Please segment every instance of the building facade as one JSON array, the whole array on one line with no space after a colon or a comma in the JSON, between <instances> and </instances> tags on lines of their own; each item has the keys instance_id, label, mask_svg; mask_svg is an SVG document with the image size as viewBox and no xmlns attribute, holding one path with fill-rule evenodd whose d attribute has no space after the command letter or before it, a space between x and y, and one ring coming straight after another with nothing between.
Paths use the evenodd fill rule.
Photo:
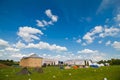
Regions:
<instances>
[{"instance_id":1,"label":"building facade","mask_svg":"<svg viewBox=\"0 0 120 80\"><path fill-rule=\"evenodd\" d=\"M58 60L45 58L43 60L43 66L44 64L49 65L58 65Z\"/></svg>"},{"instance_id":2,"label":"building facade","mask_svg":"<svg viewBox=\"0 0 120 80\"><path fill-rule=\"evenodd\" d=\"M35 54L33 54L28 57L24 57L20 60L20 64L18 64L22 67L41 67L42 66L42 62L43 58L41 57L39 57Z\"/></svg>"},{"instance_id":3,"label":"building facade","mask_svg":"<svg viewBox=\"0 0 120 80\"><path fill-rule=\"evenodd\" d=\"M93 62L90 60L82 60L76 59L74 60L68 60L64 62L64 64L71 65L79 65L84 66L88 66Z\"/></svg>"}]
</instances>

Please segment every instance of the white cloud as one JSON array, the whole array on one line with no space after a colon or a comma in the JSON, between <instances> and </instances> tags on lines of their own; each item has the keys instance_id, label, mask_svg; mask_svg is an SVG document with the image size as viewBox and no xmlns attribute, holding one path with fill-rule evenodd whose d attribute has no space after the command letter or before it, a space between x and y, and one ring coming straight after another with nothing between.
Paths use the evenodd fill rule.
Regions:
<instances>
[{"instance_id":1,"label":"white cloud","mask_svg":"<svg viewBox=\"0 0 120 80\"><path fill-rule=\"evenodd\" d=\"M4 48L6 49L0 50L0 59L5 59L6 60L7 59L19 61L23 56L26 56L22 53L19 53L20 50L16 48L14 48L10 46L8 47Z\"/></svg>"},{"instance_id":2,"label":"white cloud","mask_svg":"<svg viewBox=\"0 0 120 80\"><path fill-rule=\"evenodd\" d=\"M4 52L4 50L0 50L0 52Z\"/></svg>"},{"instance_id":3,"label":"white cloud","mask_svg":"<svg viewBox=\"0 0 120 80\"><path fill-rule=\"evenodd\" d=\"M92 43L94 39L94 36L92 39L91 35L92 36L90 32L88 32L88 33L84 35L83 39L87 41L87 43Z\"/></svg>"},{"instance_id":4,"label":"white cloud","mask_svg":"<svg viewBox=\"0 0 120 80\"><path fill-rule=\"evenodd\" d=\"M97 50L85 49L84 50L78 51L78 55L79 53L83 58L84 59L90 59L94 61L96 61L104 59L105 55L105 53L100 52Z\"/></svg>"},{"instance_id":5,"label":"white cloud","mask_svg":"<svg viewBox=\"0 0 120 80\"><path fill-rule=\"evenodd\" d=\"M49 54L43 54L39 56L43 56L41 57L51 59L57 60L61 60L61 58L64 62L65 60L78 59L83 59L81 55L75 54L74 54L71 52L62 52L65 54L53 54L55 55Z\"/></svg>"},{"instance_id":6,"label":"white cloud","mask_svg":"<svg viewBox=\"0 0 120 80\"><path fill-rule=\"evenodd\" d=\"M36 40L37 40L41 39L36 35L43 35L42 31L35 28L30 27L26 26L22 27L20 27L19 30L18 34L17 32L18 36L20 36L24 41L29 42Z\"/></svg>"},{"instance_id":7,"label":"white cloud","mask_svg":"<svg viewBox=\"0 0 120 80\"><path fill-rule=\"evenodd\" d=\"M107 46L111 44L111 41L107 41L105 45Z\"/></svg>"},{"instance_id":8,"label":"white cloud","mask_svg":"<svg viewBox=\"0 0 120 80\"><path fill-rule=\"evenodd\" d=\"M114 19L118 22L120 22L120 14L117 14L117 15Z\"/></svg>"},{"instance_id":9,"label":"white cloud","mask_svg":"<svg viewBox=\"0 0 120 80\"><path fill-rule=\"evenodd\" d=\"M36 20L37 24L37 26L43 27L47 24L45 24L41 21L40 20Z\"/></svg>"},{"instance_id":10,"label":"white cloud","mask_svg":"<svg viewBox=\"0 0 120 80\"><path fill-rule=\"evenodd\" d=\"M100 35L98 36L103 38L108 36L112 36L113 37L119 34L120 32L120 28L111 27L109 28L105 27L104 30L104 32L99 34Z\"/></svg>"},{"instance_id":11,"label":"white cloud","mask_svg":"<svg viewBox=\"0 0 120 80\"><path fill-rule=\"evenodd\" d=\"M120 50L120 42L116 41L114 41L114 44L113 42L112 47L118 50Z\"/></svg>"},{"instance_id":12,"label":"white cloud","mask_svg":"<svg viewBox=\"0 0 120 80\"><path fill-rule=\"evenodd\" d=\"M82 46L86 46L87 44L86 43L82 43Z\"/></svg>"},{"instance_id":13,"label":"white cloud","mask_svg":"<svg viewBox=\"0 0 120 80\"><path fill-rule=\"evenodd\" d=\"M95 28L83 36L83 39L87 41L87 43L92 43L95 38L95 35L102 32L103 30L102 26L96 26Z\"/></svg>"},{"instance_id":14,"label":"white cloud","mask_svg":"<svg viewBox=\"0 0 120 80\"><path fill-rule=\"evenodd\" d=\"M26 45L20 41L17 42L17 43L13 45L15 47L21 49L21 48L25 48Z\"/></svg>"},{"instance_id":15,"label":"white cloud","mask_svg":"<svg viewBox=\"0 0 120 80\"><path fill-rule=\"evenodd\" d=\"M0 58L1 59L6 59L4 60L8 59L18 61L20 61L21 58L25 56L28 56L22 53L15 53L11 52L13 53L7 52L9 53L4 52L4 54L3 52Z\"/></svg>"},{"instance_id":16,"label":"white cloud","mask_svg":"<svg viewBox=\"0 0 120 80\"><path fill-rule=\"evenodd\" d=\"M45 11L45 14L50 18L53 16L50 9L49 9Z\"/></svg>"},{"instance_id":17,"label":"white cloud","mask_svg":"<svg viewBox=\"0 0 120 80\"><path fill-rule=\"evenodd\" d=\"M44 20L39 21L41 20L36 20L37 24L37 26L44 28L44 27L49 25L53 25L53 22L51 21L48 22Z\"/></svg>"},{"instance_id":18,"label":"white cloud","mask_svg":"<svg viewBox=\"0 0 120 80\"><path fill-rule=\"evenodd\" d=\"M98 41L99 44L103 43L101 42L103 41Z\"/></svg>"},{"instance_id":19,"label":"white cloud","mask_svg":"<svg viewBox=\"0 0 120 80\"><path fill-rule=\"evenodd\" d=\"M102 26L96 26L93 30L91 34L93 34L94 36L94 34L102 32L103 30Z\"/></svg>"},{"instance_id":20,"label":"white cloud","mask_svg":"<svg viewBox=\"0 0 120 80\"><path fill-rule=\"evenodd\" d=\"M89 44L93 42L96 38L100 38L111 37L120 37L119 35L120 33L120 28L118 27L109 27L105 25L104 27L100 26L97 26L89 32L88 32L83 36L83 40L87 40L85 41Z\"/></svg>"},{"instance_id":21,"label":"white cloud","mask_svg":"<svg viewBox=\"0 0 120 80\"><path fill-rule=\"evenodd\" d=\"M43 42L42 41L37 44L30 43L25 47L27 48L31 48L44 49L54 51L67 51L67 48L66 47L62 47L55 44L50 45L49 43Z\"/></svg>"},{"instance_id":22,"label":"white cloud","mask_svg":"<svg viewBox=\"0 0 120 80\"><path fill-rule=\"evenodd\" d=\"M0 59L2 57L5 50L0 50Z\"/></svg>"},{"instance_id":23,"label":"white cloud","mask_svg":"<svg viewBox=\"0 0 120 80\"><path fill-rule=\"evenodd\" d=\"M91 54L98 53L98 51L97 50L93 51L95 50L85 49L83 50L77 52L80 53L89 54L93 53Z\"/></svg>"},{"instance_id":24,"label":"white cloud","mask_svg":"<svg viewBox=\"0 0 120 80\"><path fill-rule=\"evenodd\" d=\"M11 57L21 59L23 57L27 56L27 55L20 53L15 53L11 55Z\"/></svg>"},{"instance_id":25,"label":"white cloud","mask_svg":"<svg viewBox=\"0 0 120 80\"><path fill-rule=\"evenodd\" d=\"M18 52L20 50L12 47L8 47L4 49L7 51L14 52Z\"/></svg>"},{"instance_id":26,"label":"white cloud","mask_svg":"<svg viewBox=\"0 0 120 80\"><path fill-rule=\"evenodd\" d=\"M78 43L81 43L81 39L79 39L75 41Z\"/></svg>"},{"instance_id":27,"label":"white cloud","mask_svg":"<svg viewBox=\"0 0 120 80\"><path fill-rule=\"evenodd\" d=\"M53 25L54 22L57 22L58 18L58 16L52 14L52 11L49 9L45 11L45 13L48 17L48 18L52 19L50 21L42 20L36 20L37 24L37 26L42 27L48 26L49 25Z\"/></svg>"},{"instance_id":28,"label":"white cloud","mask_svg":"<svg viewBox=\"0 0 120 80\"><path fill-rule=\"evenodd\" d=\"M120 10L119 8L119 12L114 18L115 24L118 26L120 26Z\"/></svg>"},{"instance_id":29,"label":"white cloud","mask_svg":"<svg viewBox=\"0 0 120 80\"><path fill-rule=\"evenodd\" d=\"M52 22L57 22L58 18L58 16L52 14L52 13L50 9L49 9L45 11L46 15L50 18L51 18Z\"/></svg>"},{"instance_id":30,"label":"white cloud","mask_svg":"<svg viewBox=\"0 0 120 80\"><path fill-rule=\"evenodd\" d=\"M0 47L5 47L9 46L8 42L2 39L0 39Z\"/></svg>"}]
</instances>

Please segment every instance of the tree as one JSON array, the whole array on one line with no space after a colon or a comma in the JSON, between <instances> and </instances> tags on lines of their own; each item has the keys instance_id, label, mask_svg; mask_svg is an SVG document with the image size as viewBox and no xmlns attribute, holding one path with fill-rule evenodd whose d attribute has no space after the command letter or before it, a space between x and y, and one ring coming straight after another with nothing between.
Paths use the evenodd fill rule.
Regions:
<instances>
[{"instance_id":1,"label":"tree","mask_svg":"<svg viewBox=\"0 0 120 80\"><path fill-rule=\"evenodd\" d=\"M104 63L102 64L109 63L111 65L120 65L120 59L114 59L114 58L110 60L102 60L98 62L99 64Z\"/></svg>"}]
</instances>

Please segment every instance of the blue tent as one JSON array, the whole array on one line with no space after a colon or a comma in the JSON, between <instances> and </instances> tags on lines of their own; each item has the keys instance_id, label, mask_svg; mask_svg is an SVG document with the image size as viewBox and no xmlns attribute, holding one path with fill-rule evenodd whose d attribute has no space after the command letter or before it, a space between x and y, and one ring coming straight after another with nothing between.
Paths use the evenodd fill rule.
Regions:
<instances>
[{"instance_id":1,"label":"blue tent","mask_svg":"<svg viewBox=\"0 0 120 80\"><path fill-rule=\"evenodd\" d=\"M97 68L100 66L96 65L92 64L94 65L90 65L90 67Z\"/></svg>"}]
</instances>

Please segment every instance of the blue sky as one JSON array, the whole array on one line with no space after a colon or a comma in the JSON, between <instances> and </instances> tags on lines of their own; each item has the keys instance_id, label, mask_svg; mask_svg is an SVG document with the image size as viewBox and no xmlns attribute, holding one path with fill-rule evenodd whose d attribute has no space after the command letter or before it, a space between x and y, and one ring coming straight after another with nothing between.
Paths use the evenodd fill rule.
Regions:
<instances>
[{"instance_id":1,"label":"blue sky","mask_svg":"<svg viewBox=\"0 0 120 80\"><path fill-rule=\"evenodd\" d=\"M31 54L35 53L39 55L40 56L47 58L51 58L63 60L72 59L86 59L99 60L103 59L120 58L120 34L119 36L120 30L120 1L118 0L64 0L49 0L51 1L45 0L1 0L0 3L0 59L9 59L20 60L21 57L30 55Z\"/></svg>"}]
</instances>

